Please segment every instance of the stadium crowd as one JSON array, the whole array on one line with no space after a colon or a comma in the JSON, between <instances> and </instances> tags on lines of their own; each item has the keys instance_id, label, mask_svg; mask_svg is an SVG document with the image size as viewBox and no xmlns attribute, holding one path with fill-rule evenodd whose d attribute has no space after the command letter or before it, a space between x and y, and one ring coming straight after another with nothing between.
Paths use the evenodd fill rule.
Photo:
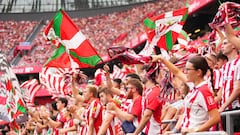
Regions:
<instances>
[{"instance_id":1,"label":"stadium crowd","mask_svg":"<svg viewBox=\"0 0 240 135\"><path fill-rule=\"evenodd\" d=\"M154 63L142 65L135 73L129 73L124 79L116 78L111 78L108 65L104 65L103 69L104 75L100 84L87 84L85 88L79 89L79 82L86 82L87 76L82 73L74 73L72 76L71 88L72 86L72 95L63 97L57 97L55 101L50 104L35 107L28 110L29 118L28 122L21 124L20 134L47 134L59 135L78 134L82 135L89 134L104 135L102 134L112 135L116 134L119 135L124 134L131 135L146 134L157 135L162 134L166 135L174 133L189 133L205 131L213 131L226 130L225 126L224 117L221 122L220 113L224 111L236 110L240 107L238 95L240 76L240 58L238 52L240 48L239 44L240 38L236 36L230 24L225 24L225 30L226 36L222 43L221 51L216 54L206 53L202 56L198 54L186 54L185 64L175 65L181 59L174 56L170 59L166 59L161 55L152 55L148 58ZM177 120L174 128L170 128L168 123L160 124L163 120ZM234 131L239 133L239 117L235 117L234 122L235 126Z\"/></svg>"},{"instance_id":2,"label":"stadium crowd","mask_svg":"<svg viewBox=\"0 0 240 135\"><path fill-rule=\"evenodd\" d=\"M183 7L185 4L185 0L178 1L178 4L176 4L167 1L159 1L147 3L143 5L136 6L131 9L121 12L117 12L90 17L82 18L74 18L73 21L81 31L90 41L94 47L100 55L100 56L106 54L109 47L116 46L124 46L135 37L139 36L140 34L144 33L145 27L144 29L143 21L146 17L150 17L162 13ZM36 51L25 53L25 54L17 66L30 65L38 65L44 63L41 61L45 62L54 49L48 46L51 44L43 38L42 31L43 33L44 26L36 38L32 44L35 48L36 46ZM13 42L5 43L9 41L1 40L1 42L6 42L3 44L8 44L9 49L3 51L8 55L11 49L12 49L21 42L26 41L27 36L32 32L37 23L36 21L30 21L19 23L16 21L11 21L9 22L1 22L3 27L4 27L3 31L12 31L15 37L18 37L17 41ZM16 39L13 37L9 36L10 42ZM50 49L49 53L40 50ZM4 38L6 34L8 35L12 33L4 33ZM20 32L24 30L24 35ZM7 28L11 26L12 24L12 28ZM17 23L17 29L15 27Z\"/></svg>"},{"instance_id":3,"label":"stadium crowd","mask_svg":"<svg viewBox=\"0 0 240 135\"><path fill-rule=\"evenodd\" d=\"M11 51L22 42L25 42L37 24L39 22L35 21L0 21L0 39L1 37L0 44L1 44L0 49L3 52L8 56L8 60L12 60L13 56L14 55L10 55L10 51Z\"/></svg>"}]
</instances>

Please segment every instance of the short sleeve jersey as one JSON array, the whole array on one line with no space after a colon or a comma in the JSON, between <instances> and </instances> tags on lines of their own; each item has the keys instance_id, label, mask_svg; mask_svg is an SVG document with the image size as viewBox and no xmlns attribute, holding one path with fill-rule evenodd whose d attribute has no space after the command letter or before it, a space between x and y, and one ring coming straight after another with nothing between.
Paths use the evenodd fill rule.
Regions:
<instances>
[{"instance_id":1,"label":"short sleeve jersey","mask_svg":"<svg viewBox=\"0 0 240 135\"><path fill-rule=\"evenodd\" d=\"M205 81L201 83L189 92L186 96L184 100L184 104L185 108L183 116L182 128L192 128L197 127L205 123L209 118L208 110L209 111L213 109L217 109L217 105L214 100L212 93L211 93L207 83Z\"/></svg>"}]
</instances>

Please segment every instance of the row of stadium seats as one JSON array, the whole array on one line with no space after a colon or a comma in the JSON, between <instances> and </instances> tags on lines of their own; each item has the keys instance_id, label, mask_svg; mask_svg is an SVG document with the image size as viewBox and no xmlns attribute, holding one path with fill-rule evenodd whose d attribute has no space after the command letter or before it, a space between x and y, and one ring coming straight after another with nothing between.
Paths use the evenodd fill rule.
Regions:
<instances>
[{"instance_id":1,"label":"row of stadium seats","mask_svg":"<svg viewBox=\"0 0 240 135\"><path fill-rule=\"evenodd\" d=\"M8 57L8 60L11 60L13 57L13 55L9 55L10 51L17 45L19 45L20 42L26 41L26 40L28 36L33 30L37 23L37 21L19 21L21 22L13 21L0 21L0 51L4 52Z\"/></svg>"}]
</instances>

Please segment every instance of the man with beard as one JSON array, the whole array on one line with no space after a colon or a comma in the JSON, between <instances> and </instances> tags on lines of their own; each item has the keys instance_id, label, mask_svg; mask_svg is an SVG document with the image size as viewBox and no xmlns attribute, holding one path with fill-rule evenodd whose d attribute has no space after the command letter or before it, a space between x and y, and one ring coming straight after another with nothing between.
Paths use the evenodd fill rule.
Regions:
<instances>
[{"instance_id":1,"label":"man with beard","mask_svg":"<svg viewBox=\"0 0 240 135\"><path fill-rule=\"evenodd\" d=\"M141 118L141 114L142 108L141 104L142 100L142 96L143 87L141 82L137 79L129 79L126 84L126 98L128 99L132 99L132 103L129 106L127 112L123 111L118 107L114 104L113 103L109 103L107 106L107 109L110 110L114 111L117 117L123 122L125 121L132 122L135 127L137 127L139 122L140 122ZM125 132L127 132L126 130Z\"/></svg>"}]
</instances>

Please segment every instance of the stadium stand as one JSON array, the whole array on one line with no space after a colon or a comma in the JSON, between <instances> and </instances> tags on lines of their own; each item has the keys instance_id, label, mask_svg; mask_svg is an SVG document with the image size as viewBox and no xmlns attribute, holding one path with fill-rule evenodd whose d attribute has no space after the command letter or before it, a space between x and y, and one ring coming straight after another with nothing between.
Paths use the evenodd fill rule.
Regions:
<instances>
[{"instance_id":1,"label":"stadium stand","mask_svg":"<svg viewBox=\"0 0 240 135\"><path fill-rule=\"evenodd\" d=\"M144 32L143 20L147 17L149 17L175 9L180 8L184 6L185 2L184 0L178 3L180 4L166 3L163 1L158 1L154 3L147 3L143 5L138 6L123 12L116 12L109 14L105 14L91 17L81 18L74 18L73 21L77 26L85 35L90 41L100 55L106 54L107 48L114 46L124 46L133 38ZM43 64L47 59L52 52L49 41L48 43L43 37L42 34L44 27L40 31L38 35L35 39L32 44L37 47L30 54L24 55L20 62L16 66L31 65L36 65ZM46 53L45 49L51 49ZM128 15L131 14L131 16Z\"/></svg>"},{"instance_id":2,"label":"stadium stand","mask_svg":"<svg viewBox=\"0 0 240 135\"><path fill-rule=\"evenodd\" d=\"M15 54L13 52L13 48L14 48L22 42L26 41L26 40L33 30L35 26L36 26L38 22L36 21L19 21L21 22L13 21L0 21L0 38L1 38L0 42L1 46L0 47L0 51L3 51L8 56L8 60L11 60ZM11 52L12 50L12 54Z\"/></svg>"}]
</instances>

